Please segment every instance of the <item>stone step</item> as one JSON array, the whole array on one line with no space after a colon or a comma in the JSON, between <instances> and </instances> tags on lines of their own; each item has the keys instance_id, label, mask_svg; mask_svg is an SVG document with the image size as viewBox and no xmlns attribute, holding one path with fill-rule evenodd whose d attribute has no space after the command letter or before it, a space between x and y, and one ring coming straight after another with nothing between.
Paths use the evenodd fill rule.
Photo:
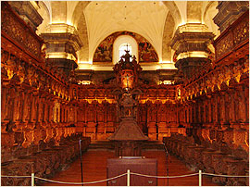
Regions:
<instances>
[{"instance_id":1,"label":"stone step","mask_svg":"<svg viewBox=\"0 0 250 187\"><path fill-rule=\"evenodd\" d=\"M91 143L88 148L89 150L93 150L106 149L111 150L115 148L114 143L109 141L91 141ZM164 150L164 144L160 141L145 141L142 146L142 150L143 149L149 150L147 149L154 150Z\"/></svg>"},{"instance_id":2,"label":"stone step","mask_svg":"<svg viewBox=\"0 0 250 187\"><path fill-rule=\"evenodd\" d=\"M109 141L91 141L91 143L88 148L89 150L98 149L98 150L101 149L114 149L114 143Z\"/></svg>"},{"instance_id":3,"label":"stone step","mask_svg":"<svg viewBox=\"0 0 250 187\"><path fill-rule=\"evenodd\" d=\"M164 146L163 142L159 141L148 141L144 142L144 143L142 148L145 149L151 149L164 150Z\"/></svg>"}]
</instances>

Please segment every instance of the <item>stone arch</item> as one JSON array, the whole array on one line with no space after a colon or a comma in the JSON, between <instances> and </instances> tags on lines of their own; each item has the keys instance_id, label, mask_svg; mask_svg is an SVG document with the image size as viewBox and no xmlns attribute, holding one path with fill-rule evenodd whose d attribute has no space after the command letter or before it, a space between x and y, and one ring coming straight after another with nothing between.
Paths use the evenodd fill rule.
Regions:
<instances>
[{"instance_id":1,"label":"stone arch","mask_svg":"<svg viewBox=\"0 0 250 187\"><path fill-rule=\"evenodd\" d=\"M136 41L138 44L138 57L137 61L140 63L145 63L156 62L160 61L157 53L153 45L143 36L137 33L128 31L119 31L113 33L109 35L103 40L99 43L95 49L95 52L92 57L93 57L93 63L98 62L102 62L109 63L114 62L113 57L113 51L114 45L113 47L114 42L119 36L126 35L132 36Z\"/></svg>"},{"instance_id":2,"label":"stone arch","mask_svg":"<svg viewBox=\"0 0 250 187\"><path fill-rule=\"evenodd\" d=\"M176 24L175 26L175 21L171 13L169 12L166 18L164 30L162 44L162 61L171 61L171 50L170 43L175 30L174 31Z\"/></svg>"},{"instance_id":3,"label":"stone arch","mask_svg":"<svg viewBox=\"0 0 250 187\"><path fill-rule=\"evenodd\" d=\"M89 61L89 43L88 38L87 25L86 20L84 14L84 10L90 2L88 1L80 1L76 6L73 13L72 18L72 24L75 25L78 31L79 36L83 44L83 47L79 50L78 55L79 61L83 61L85 62Z\"/></svg>"},{"instance_id":4,"label":"stone arch","mask_svg":"<svg viewBox=\"0 0 250 187\"><path fill-rule=\"evenodd\" d=\"M163 2L168 9L172 16L176 25L180 24L182 21L181 15L177 6L175 3L176 2L170 1L163 1Z\"/></svg>"},{"instance_id":5,"label":"stone arch","mask_svg":"<svg viewBox=\"0 0 250 187\"><path fill-rule=\"evenodd\" d=\"M204 24L208 25L209 31L213 32L217 37L220 33L218 27L214 22L213 19L216 15L218 13L218 9L216 7L218 6L218 2L216 1L210 1L209 3L208 1L204 8L203 20Z\"/></svg>"},{"instance_id":6,"label":"stone arch","mask_svg":"<svg viewBox=\"0 0 250 187\"><path fill-rule=\"evenodd\" d=\"M47 2L39 1L39 6L40 8L38 9L38 13L42 16L43 20L43 21L37 28L37 30L38 34L43 33L45 32L46 28L50 23L51 21L51 16L52 14L50 4L51 3Z\"/></svg>"}]
</instances>

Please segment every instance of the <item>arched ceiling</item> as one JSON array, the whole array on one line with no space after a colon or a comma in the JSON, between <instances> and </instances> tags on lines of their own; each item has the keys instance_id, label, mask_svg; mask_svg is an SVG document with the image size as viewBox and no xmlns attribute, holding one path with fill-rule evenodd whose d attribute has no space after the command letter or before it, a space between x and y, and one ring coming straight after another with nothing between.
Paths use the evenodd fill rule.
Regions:
<instances>
[{"instance_id":1,"label":"arched ceiling","mask_svg":"<svg viewBox=\"0 0 250 187\"><path fill-rule=\"evenodd\" d=\"M171 61L173 53L169 45L172 38L178 26L182 25L186 23L197 22L205 23L209 27L209 31L213 32L217 35L219 34L217 26L213 22L212 18L217 12L216 7L218 3L217 1L201 1L197 2L191 1L44 1L44 5L43 8L47 11L41 11L46 18L39 30L38 33L44 32L46 25L60 22L63 23L75 26L83 43L83 47L78 52L79 62L92 62L93 55L100 42L112 33L125 30L139 34L147 39L152 44L159 56L159 61Z\"/></svg>"},{"instance_id":2,"label":"arched ceiling","mask_svg":"<svg viewBox=\"0 0 250 187\"><path fill-rule=\"evenodd\" d=\"M90 62L96 48L101 41L106 37L111 34L115 32L124 30L134 32L139 34L146 38L155 48L160 57L162 52L162 40L165 22L166 17L168 10L162 2L142 1L129 2L123 1L109 1L107 2L92 2L88 5L84 11L84 13L86 20L88 33L89 43L89 50Z\"/></svg>"}]
</instances>

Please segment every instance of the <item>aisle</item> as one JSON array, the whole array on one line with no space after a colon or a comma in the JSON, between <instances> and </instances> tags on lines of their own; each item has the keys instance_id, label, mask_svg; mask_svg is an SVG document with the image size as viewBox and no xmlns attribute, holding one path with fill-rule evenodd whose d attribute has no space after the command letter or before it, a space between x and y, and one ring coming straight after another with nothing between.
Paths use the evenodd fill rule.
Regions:
<instances>
[{"instance_id":1,"label":"aisle","mask_svg":"<svg viewBox=\"0 0 250 187\"><path fill-rule=\"evenodd\" d=\"M91 181L95 181L105 179L107 178L106 167L108 157L109 158L114 158L114 152L108 151L89 151L83 154L83 166L84 182ZM80 159L78 159L67 169L59 173L53 177L53 180L69 182L81 182L81 178ZM165 186L168 184L172 186L198 186L198 176L194 176L190 177L174 179L169 179L169 184L166 179L158 179L158 186ZM158 176L166 176L167 172L166 167L166 157L164 151L143 151L142 155L148 158L158 158ZM194 173L186 168L184 164L179 160L173 156L169 156L169 176L177 175L181 175L190 173ZM203 181L202 185L207 186L216 186L216 184L213 184L209 178L203 177ZM44 183L43 186L78 186L76 185L63 184L53 183ZM106 186L106 182L102 182L97 184L90 184L87 186Z\"/></svg>"}]
</instances>

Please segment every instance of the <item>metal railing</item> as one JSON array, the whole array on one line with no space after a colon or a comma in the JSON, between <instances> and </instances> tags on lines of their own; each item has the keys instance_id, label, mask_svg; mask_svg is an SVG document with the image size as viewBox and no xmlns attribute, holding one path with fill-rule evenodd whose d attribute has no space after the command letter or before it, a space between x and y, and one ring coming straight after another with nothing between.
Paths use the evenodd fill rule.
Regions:
<instances>
[{"instance_id":1,"label":"metal railing","mask_svg":"<svg viewBox=\"0 0 250 187\"><path fill-rule=\"evenodd\" d=\"M131 182L131 175L134 175L144 177L160 179L169 179L178 178L189 177L198 175L199 177L199 186L202 186L202 175L207 175L221 177L240 178L249 178L249 176L243 176L225 175L209 173L203 173L200 169L198 173L189 174L176 176L156 176L143 174L131 172L128 168L127 172L117 176L110 178L96 181L86 182L68 182L52 180L43 178L37 177L32 172L31 176L11 176L1 175L1 177L6 178L31 178L31 186L35 186L35 179L36 179L48 182L64 184L79 185L85 185L98 183L103 182L105 182L120 178L126 175L127 177L127 186L130 186Z\"/></svg>"}]
</instances>

